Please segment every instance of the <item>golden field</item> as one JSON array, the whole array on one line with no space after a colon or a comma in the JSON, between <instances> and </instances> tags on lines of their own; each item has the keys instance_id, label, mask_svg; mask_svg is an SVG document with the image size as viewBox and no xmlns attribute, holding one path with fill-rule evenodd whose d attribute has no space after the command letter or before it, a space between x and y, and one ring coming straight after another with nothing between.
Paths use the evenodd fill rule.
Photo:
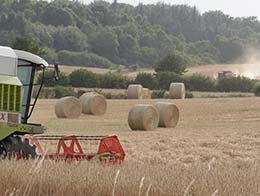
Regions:
<instances>
[{"instance_id":1,"label":"golden field","mask_svg":"<svg viewBox=\"0 0 260 196\"><path fill-rule=\"evenodd\" d=\"M260 195L260 189L260 161L259 157L260 153L260 99L255 97L246 97L244 98L225 98L211 99L201 98L181 100L108 100L108 112L103 116L89 116L83 115L78 119L57 119L54 112L54 105L56 100L40 100L31 119L32 122L40 122L49 128L48 134L108 135L118 135L126 153L126 161L120 166L104 167L94 162L83 161L79 164L67 164L63 162L41 161L0 161L0 195L119 195L203 195ZM174 102L180 110L180 120L178 126L173 129L158 129L154 131L130 131L127 122L128 112L133 105L140 103L153 104L158 101Z\"/></svg>"}]
</instances>

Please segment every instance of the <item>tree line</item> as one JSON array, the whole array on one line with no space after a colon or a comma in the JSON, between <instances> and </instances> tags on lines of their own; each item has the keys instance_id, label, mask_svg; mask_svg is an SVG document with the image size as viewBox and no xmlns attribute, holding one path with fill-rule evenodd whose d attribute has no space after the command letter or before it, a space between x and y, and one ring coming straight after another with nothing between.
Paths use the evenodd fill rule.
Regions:
<instances>
[{"instance_id":1,"label":"tree line","mask_svg":"<svg viewBox=\"0 0 260 196\"><path fill-rule=\"evenodd\" d=\"M255 86L259 87L259 81L240 76L237 77L233 76L228 76L223 78L215 79L210 78L210 77L197 74L189 75L183 75L173 72L165 71L152 74L149 73L139 72L135 78L128 77L119 73L115 73L109 72L104 74L100 74L92 72L86 69L78 69L67 75L61 72L60 75L60 80L58 81L48 79L44 82L46 87L54 87L59 86L81 88L116 89L127 89L129 84L141 84L142 86L151 90L158 90L165 91L169 90L169 87L172 82L180 82L184 83L188 91L221 92L253 92L255 87ZM53 78L53 72L48 70L45 74L45 78ZM41 73L38 77L38 83L40 83L42 78Z\"/></svg>"},{"instance_id":2,"label":"tree line","mask_svg":"<svg viewBox=\"0 0 260 196\"><path fill-rule=\"evenodd\" d=\"M258 52L260 48L260 22L254 17L235 18L218 11L211 11L201 14L196 7L184 5L171 5L163 3L158 3L154 5L145 5L141 4L134 6L118 2L110 3L103 1L96 1L87 5L78 1L60 0L54 0L50 2L33 0L1 0L0 9L0 44L30 51L41 55L51 63L57 60L60 64L109 68L116 68L123 64L126 68L146 67L153 68L158 61L168 55L176 53L185 58L185 66L191 66L201 64L244 62L249 50Z\"/></svg>"}]
</instances>

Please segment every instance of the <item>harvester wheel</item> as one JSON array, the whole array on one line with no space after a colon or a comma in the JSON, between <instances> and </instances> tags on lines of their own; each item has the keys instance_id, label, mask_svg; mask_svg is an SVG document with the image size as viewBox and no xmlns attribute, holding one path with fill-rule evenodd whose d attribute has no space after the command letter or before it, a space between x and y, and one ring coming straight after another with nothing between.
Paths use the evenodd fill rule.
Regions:
<instances>
[{"instance_id":1,"label":"harvester wheel","mask_svg":"<svg viewBox=\"0 0 260 196\"><path fill-rule=\"evenodd\" d=\"M26 139L22 139L21 137L17 136L10 136L1 141L0 148L0 152L3 158L8 158L10 159L16 157L14 158L23 159L35 158L38 156L36 152L36 148L34 145L30 145L29 141L26 137Z\"/></svg>"},{"instance_id":2,"label":"harvester wheel","mask_svg":"<svg viewBox=\"0 0 260 196\"><path fill-rule=\"evenodd\" d=\"M5 153L6 152L2 142L0 142L0 156L3 157Z\"/></svg>"}]
</instances>

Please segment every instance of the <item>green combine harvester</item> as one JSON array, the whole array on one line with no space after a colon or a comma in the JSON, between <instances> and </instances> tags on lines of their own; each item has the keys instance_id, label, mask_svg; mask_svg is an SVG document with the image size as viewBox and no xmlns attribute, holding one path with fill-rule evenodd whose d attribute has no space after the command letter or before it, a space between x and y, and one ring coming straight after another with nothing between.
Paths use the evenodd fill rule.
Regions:
<instances>
[{"instance_id":1,"label":"green combine harvester","mask_svg":"<svg viewBox=\"0 0 260 196\"><path fill-rule=\"evenodd\" d=\"M29 139L23 139L18 135L31 134L40 134L44 132L44 127L39 124L30 124L28 121L32 113L44 81L44 73L48 66L48 63L43 59L38 56L28 52L17 50L13 50L12 48L0 46L0 154L3 158L9 155L19 154L26 157L30 157L34 158L36 155L35 146L29 144ZM40 71L42 72L42 82L39 84L34 84L35 74ZM39 86L39 90L32 104L31 99L34 86ZM56 65L56 72L58 74L58 69Z\"/></svg>"},{"instance_id":2,"label":"green combine harvester","mask_svg":"<svg viewBox=\"0 0 260 196\"><path fill-rule=\"evenodd\" d=\"M45 72L49 65L45 60L38 56L28 52L17 50L13 50L12 48L0 46L0 156L3 158L10 158L14 157L20 159L24 159L42 157L46 159L51 159L72 160L70 159L84 160L99 159L103 163L110 163L115 164L120 163L124 160L125 154L123 149L117 137L115 136L78 136L72 135L68 136L60 135L36 135L44 133L45 128L40 124L34 124L27 122L31 116L45 80L53 79L58 80L59 76L59 69L57 64L54 64L53 77L49 78L45 78ZM92 142L99 141L98 153L84 153L83 149L78 141L91 141ZM49 141L58 140L56 153L46 154L41 147L39 140ZM42 72L42 76L40 84L34 84L36 72ZM32 93L35 86L38 86L38 91L33 101L32 99Z\"/></svg>"}]
</instances>

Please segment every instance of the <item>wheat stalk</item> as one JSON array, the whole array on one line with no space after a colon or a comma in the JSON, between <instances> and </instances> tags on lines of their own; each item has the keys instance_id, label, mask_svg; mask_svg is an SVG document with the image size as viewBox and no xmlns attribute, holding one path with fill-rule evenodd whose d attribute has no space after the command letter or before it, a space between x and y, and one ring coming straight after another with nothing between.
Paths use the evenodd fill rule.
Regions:
<instances>
[{"instance_id":1,"label":"wheat stalk","mask_svg":"<svg viewBox=\"0 0 260 196\"><path fill-rule=\"evenodd\" d=\"M32 184L34 175L35 174L39 173L40 169L45 158L46 153L47 155L47 149L44 154L43 154L41 158L37 158L30 170L31 170L29 174L30 176L24 191L23 196L24 196L28 195L32 188Z\"/></svg>"},{"instance_id":2,"label":"wheat stalk","mask_svg":"<svg viewBox=\"0 0 260 196\"><path fill-rule=\"evenodd\" d=\"M211 169L211 165L215 162L216 158L214 156L212 159L208 164L208 171L212 170Z\"/></svg>"},{"instance_id":3,"label":"wheat stalk","mask_svg":"<svg viewBox=\"0 0 260 196\"><path fill-rule=\"evenodd\" d=\"M115 189L117 182L118 177L120 172L120 170L118 170L115 176L113 188L112 192L112 196L115 196Z\"/></svg>"},{"instance_id":4,"label":"wheat stalk","mask_svg":"<svg viewBox=\"0 0 260 196\"><path fill-rule=\"evenodd\" d=\"M141 196L141 193L143 184L145 177L142 177L141 181L140 182L139 188L139 192L138 196Z\"/></svg>"},{"instance_id":5,"label":"wheat stalk","mask_svg":"<svg viewBox=\"0 0 260 196\"><path fill-rule=\"evenodd\" d=\"M217 188L216 190L212 195L212 196L216 196L219 191Z\"/></svg>"},{"instance_id":6,"label":"wheat stalk","mask_svg":"<svg viewBox=\"0 0 260 196\"><path fill-rule=\"evenodd\" d=\"M146 196L149 196L150 191L152 186L152 185L151 183L148 187L146 194Z\"/></svg>"},{"instance_id":7,"label":"wheat stalk","mask_svg":"<svg viewBox=\"0 0 260 196\"><path fill-rule=\"evenodd\" d=\"M190 183L185 190L184 195L185 196L187 196L188 193L190 188L193 184L195 181L195 179L193 179Z\"/></svg>"}]
</instances>

